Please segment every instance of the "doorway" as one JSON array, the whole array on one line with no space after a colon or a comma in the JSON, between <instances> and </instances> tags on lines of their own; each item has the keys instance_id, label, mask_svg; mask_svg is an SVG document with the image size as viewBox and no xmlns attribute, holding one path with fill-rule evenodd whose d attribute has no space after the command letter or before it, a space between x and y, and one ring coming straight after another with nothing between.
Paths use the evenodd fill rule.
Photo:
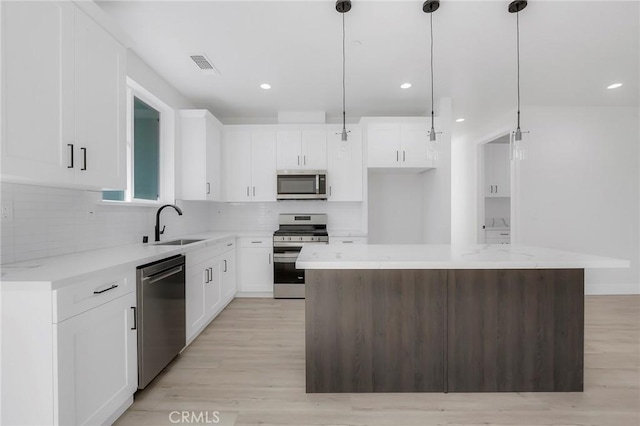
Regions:
<instances>
[{"instance_id":1,"label":"doorway","mask_svg":"<svg viewBox=\"0 0 640 426\"><path fill-rule=\"evenodd\" d=\"M511 244L511 175L510 134L507 133L480 145L479 160L479 215L478 242L489 244Z\"/></svg>"}]
</instances>

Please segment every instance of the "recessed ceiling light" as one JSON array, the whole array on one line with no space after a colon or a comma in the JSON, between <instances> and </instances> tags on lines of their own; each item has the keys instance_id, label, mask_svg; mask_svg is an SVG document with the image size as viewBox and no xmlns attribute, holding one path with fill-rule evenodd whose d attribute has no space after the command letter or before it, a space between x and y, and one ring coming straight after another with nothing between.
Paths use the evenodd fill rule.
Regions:
<instances>
[{"instance_id":1,"label":"recessed ceiling light","mask_svg":"<svg viewBox=\"0 0 640 426\"><path fill-rule=\"evenodd\" d=\"M614 83L610 85L606 88L609 89L613 89L618 88L622 86L622 83Z\"/></svg>"},{"instance_id":2,"label":"recessed ceiling light","mask_svg":"<svg viewBox=\"0 0 640 426\"><path fill-rule=\"evenodd\" d=\"M463 122L466 120L463 118L459 118L454 121L458 122Z\"/></svg>"},{"instance_id":3,"label":"recessed ceiling light","mask_svg":"<svg viewBox=\"0 0 640 426\"><path fill-rule=\"evenodd\" d=\"M271 88L271 85L266 83L264 83L260 85L261 88L265 90L267 90Z\"/></svg>"},{"instance_id":4,"label":"recessed ceiling light","mask_svg":"<svg viewBox=\"0 0 640 426\"><path fill-rule=\"evenodd\" d=\"M405 83L401 84L400 88L403 89L407 89L411 87L412 86L411 83Z\"/></svg>"}]
</instances>

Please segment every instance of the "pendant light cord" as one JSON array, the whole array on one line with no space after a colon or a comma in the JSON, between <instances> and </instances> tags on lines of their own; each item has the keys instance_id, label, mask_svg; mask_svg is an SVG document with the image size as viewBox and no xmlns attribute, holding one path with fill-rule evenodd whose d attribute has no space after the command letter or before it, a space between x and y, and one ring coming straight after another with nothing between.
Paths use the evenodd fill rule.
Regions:
<instances>
[{"instance_id":1,"label":"pendant light cord","mask_svg":"<svg viewBox=\"0 0 640 426\"><path fill-rule=\"evenodd\" d=\"M343 130L347 129L346 128L346 111L345 92L346 88L345 81L345 17L345 13L342 13L342 77L343 99Z\"/></svg>"},{"instance_id":2,"label":"pendant light cord","mask_svg":"<svg viewBox=\"0 0 640 426\"><path fill-rule=\"evenodd\" d=\"M432 124L431 128L434 129L434 88L433 55L433 13L430 13L430 59L431 81L431 112Z\"/></svg>"},{"instance_id":3,"label":"pendant light cord","mask_svg":"<svg viewBox=\"0 0 640 426\"><path fill-rule=\"evenodd\" d=\"M519 38L519 12L516 13L517 29L517 129L520 130L520 60L519 47L520 43Z\"/></svg>"}]
</instances>

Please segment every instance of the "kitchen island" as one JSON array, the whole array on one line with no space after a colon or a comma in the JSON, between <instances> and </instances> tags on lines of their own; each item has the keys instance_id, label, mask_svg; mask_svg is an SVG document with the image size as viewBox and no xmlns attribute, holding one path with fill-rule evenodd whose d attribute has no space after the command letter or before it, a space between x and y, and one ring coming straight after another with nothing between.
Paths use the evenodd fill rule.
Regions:
<instances>
[{"instance_id":1,"label":"kitchen island","mask_svg":"<svg viewBox=\"0 0 640 426\"><path fill-rule=\"evenodd\" d=\"M566 392L583 390L584 329L584 269L629 267L629 261L536 247L497 245L450 246L444 245L315 245L303 247L295 266L306 271L306 392Z\"/></svg>"}]
</instances>

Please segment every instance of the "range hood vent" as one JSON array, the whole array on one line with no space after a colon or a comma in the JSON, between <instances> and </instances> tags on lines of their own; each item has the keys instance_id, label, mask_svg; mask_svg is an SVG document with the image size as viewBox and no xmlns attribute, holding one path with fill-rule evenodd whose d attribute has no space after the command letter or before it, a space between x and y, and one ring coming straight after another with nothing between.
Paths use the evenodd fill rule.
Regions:
<instances>
[{"instance_id":1,"label":"range hood vent","mask_svg":"<svg viewBox=\"0 0 640 426\"><path fill-rule=\"evenodd\" d=\"M190 55L191 58L204 74L220 75L219 71L205 55Z\"/></svg>"}]
</instances>

